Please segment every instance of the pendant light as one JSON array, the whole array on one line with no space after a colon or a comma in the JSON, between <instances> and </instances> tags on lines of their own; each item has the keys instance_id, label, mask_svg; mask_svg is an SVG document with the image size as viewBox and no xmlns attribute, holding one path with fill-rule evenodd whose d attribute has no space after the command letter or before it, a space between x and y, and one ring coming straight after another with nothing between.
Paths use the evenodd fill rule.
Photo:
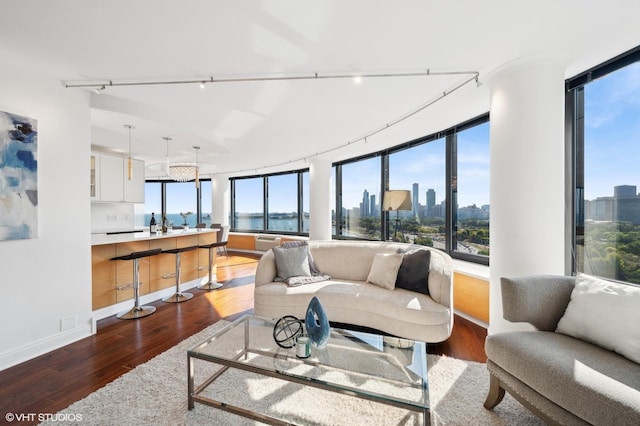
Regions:
<instances>
[{"instance_id":1,"label":"pendant light","mask_svg":"<svg viewBox=\"0 0 640 426\"><path fill-rule=\"evenodd\" d=\"M195 151L195 187L198 188L200 187L199 180L199 176L198 157L198 152L200 148L199 146L193 146L193 147Z\"/></svg>"},{"instance_id":2,"label":"pendant light","mask_svg":"<svg viewBox=\"0 0 640 426\"><path fill-rule=\"evenodd\" d=\"M128 129L129 139L129 150L128 159L127 172L128 180L132 180L133 176L132 158L131 153L131 130L136 128L132 125L124 125L124 127Z\"/></svg>"},{"instance_id":3,"label":"pendant light","mask_svg":"<svg viewBox=\"0 0 640 426\"><path fill-rule=\"evenodd\" d=\"M163 137L163 138L166 142L166 148L165 167L165 172L167 176L170 176L170 169L169 148L169 142L173 139L169 137Z\"/></svg>"}]
</instances>

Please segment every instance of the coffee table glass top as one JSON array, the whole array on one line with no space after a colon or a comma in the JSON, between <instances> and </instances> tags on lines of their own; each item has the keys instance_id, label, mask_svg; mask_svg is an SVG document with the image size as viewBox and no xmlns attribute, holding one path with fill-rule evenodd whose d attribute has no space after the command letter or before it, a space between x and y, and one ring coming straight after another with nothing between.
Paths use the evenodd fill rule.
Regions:
<instances>
[{"instance_id":1,"label":"coffee table glass top","mask_svg":"<svg viewBox=\"0 0 640 426\"><path fill-rule=\"evenodd\" d=\"M274 321L248 316L244 316L223 329L207 340L188 351L189 355L197 358L232 367L250 370L270 375L280 375L304 383L394 405L409 406L413 409L428 410L428 388L425 343L403 340L400 348L397 344L398 339L368 333L332 328L331 335L326 347L322 349L312 347L310 357L303 359L296 357L296 348L281 348L273 340Z\"/></svg>"}]
</instances>

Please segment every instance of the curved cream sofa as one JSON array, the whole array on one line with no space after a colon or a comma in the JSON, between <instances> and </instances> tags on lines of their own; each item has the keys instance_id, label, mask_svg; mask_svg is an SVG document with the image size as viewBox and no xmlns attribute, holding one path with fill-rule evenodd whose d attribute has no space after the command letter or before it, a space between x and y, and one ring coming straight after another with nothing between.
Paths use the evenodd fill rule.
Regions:
<instances>
[{"instance_id":1,"label":"curved cream sofa","mask_svg":"<svg viewBox=\"0 0 640 426\"><path fill-rule=\"evenodd\" d=\"M309 241L309 252L321 273L331 276L331 280L291 287L282 282L274 282L277 272L273 250L267 251L260 260L256 272L254 296L256 316L268 318L279 318L285 315L291 315L303 319L312 296L317 296L326 312L330 321L372 328L399 337L433 343L444 341L450 336L453 325L453 264L451 258L444 252L426 247L399 243L360 241ZM418 248L431 251L428 279L429 295L398 288L388 290L366 282L376 253L395 253L399 250L410 250Z\"/></svg>"}]
</instances>

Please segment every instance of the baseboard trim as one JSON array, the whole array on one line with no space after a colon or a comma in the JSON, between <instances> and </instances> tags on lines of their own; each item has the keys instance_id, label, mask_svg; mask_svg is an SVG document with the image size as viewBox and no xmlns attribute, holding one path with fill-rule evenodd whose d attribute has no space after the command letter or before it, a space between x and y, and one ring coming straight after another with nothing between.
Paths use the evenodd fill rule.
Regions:
<instances>
[{"instance_id":1,"label":"baseboard trim","mask_svg":"<svg viewBox=\"0 0 640 426\"><path fill-rule=\"evenodd\" d=\"M42 355L92 335L92 328L91 324L86 324L64 332L38 340L27 345L11 350L0 355L0 371L4 370Z\"/></svg>"},{"instance_id":2,"label":"baseboard trim","mask_svg":"<svg viewBox=\"0 0 640 426\"><path fill-rule=\"evenodd\" d=\"M479 326L484 328L488 330L489 324L485 322L467 314L458 310L454 310L454 313L459 316L465 319L474 323Z\"/></svg>"}]
</instances>

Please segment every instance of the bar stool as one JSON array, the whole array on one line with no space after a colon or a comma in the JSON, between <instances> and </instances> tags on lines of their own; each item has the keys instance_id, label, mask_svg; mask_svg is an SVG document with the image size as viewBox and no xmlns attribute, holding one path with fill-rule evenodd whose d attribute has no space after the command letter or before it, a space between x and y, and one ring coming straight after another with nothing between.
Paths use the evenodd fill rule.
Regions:
<instances>
[{"instance_id":1,"label":"bar stool","mask_svg":"<svg viewBox=\"0 0 640 426\"><path fill-rule=\"evenodd\" d=\"M175 254L176 264L176 270L175 274L176 280L176 293L171 296L161 299L165 302L177 303L189 300L194 296L190 293L182 293L180 290L180 258L182 253L198 249L198 246L190 246L188 247L178 248L174 249L164 250L163 253Z\"/></svg>"},{"instance_id":2,"label":"bar stool","mask_svg":"<svg viewBox=\"0 0 640 426\"><path fill-rule=\"evenodd\" d=\"M216 250L220 243L219 242L220 238L218 234L217 242L212 243L198 246L201 249L208 249L209 253L208 276L208 282L197 287L203 290L214 290L222 287L222 284L213 279L213 272L212 274L213 266L213 253L215 248Z\"/></svg>"},{"instance_id":3,"label":"bar stool","mask_svg":"<svg viewBox=\"0 0 640 426\"><path fill-rule=\"evenodd\" d=\"M122 319L133 319L145 317L155 312L156 308L152 306L140 306L139 289L140 284L139 279L139 261L141 258L153 256L161 253L161 248L135 252L125 255L112 258L111 260L133 260L133 278L134 300L134 307L129 310L117 314L117 318Z\"/></svg>"}]
</instances>

